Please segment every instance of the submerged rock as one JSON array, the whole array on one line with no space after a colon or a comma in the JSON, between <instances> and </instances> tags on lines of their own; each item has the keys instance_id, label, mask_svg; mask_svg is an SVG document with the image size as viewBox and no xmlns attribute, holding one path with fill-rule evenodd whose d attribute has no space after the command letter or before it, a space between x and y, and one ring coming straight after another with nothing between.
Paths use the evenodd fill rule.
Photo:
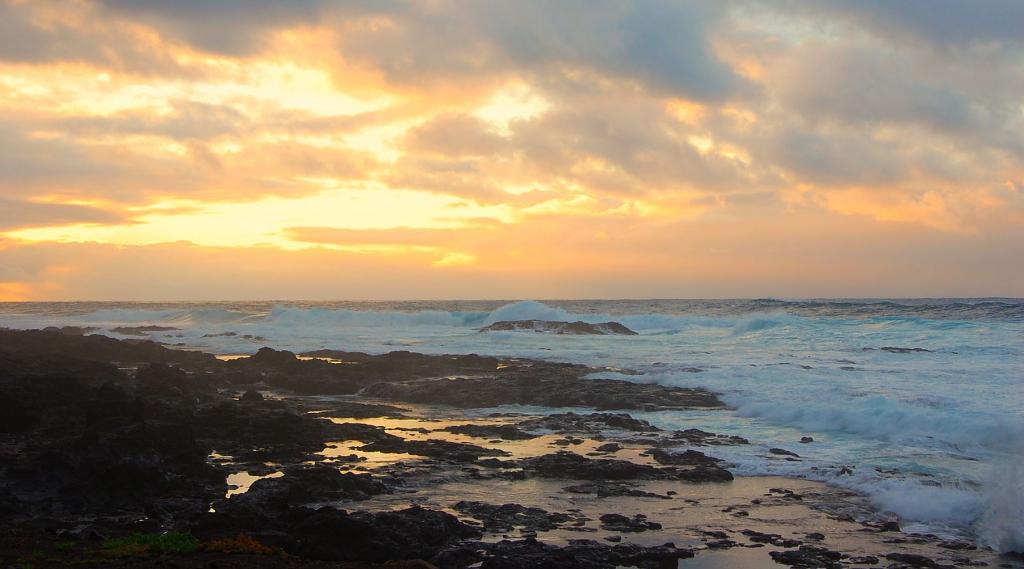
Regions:
<instances>
[{"instance_id":1,"label":"submerged rock","mask_svg":"<svg viewBox=\"0 0 1024 569\"><path fill-rule=\"evenodd\" d=\"M636 332L617 322L608 322L592 324L581 321L570 322L537 320L517 320L513 321L500 321L481 328L479 332L502 331L529 331L549 333L564 335L638 335Z\"/></svg>"},{"instance_id":2,"label":"submerged rock","mask_svg":"<svg viewBox=\"0 0 1024 569\"><path fill-rule=\"evenodd\" d=\"M908 348L906 347L884 346L877 350L899 354L922 353L932 353L935 351L917 347ZM871 348L865 348L865 350L871 350Z\"/></svg>"},{"instance_id":3,"label":"submerged rock","mask_svg":"<svg viewBox=\"0 0 1024 569\"><path fill-rule=\"evenodd\" d=\"M784 449L778 448L770 448L769 452L774 455L792 457L799 458L798 454Z\"/></svg>"}]
</instances>

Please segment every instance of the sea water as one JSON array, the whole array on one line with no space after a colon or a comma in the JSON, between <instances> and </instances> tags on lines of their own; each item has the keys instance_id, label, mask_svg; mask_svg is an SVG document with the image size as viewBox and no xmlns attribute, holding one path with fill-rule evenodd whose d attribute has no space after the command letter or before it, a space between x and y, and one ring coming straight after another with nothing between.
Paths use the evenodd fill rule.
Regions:
<instances>
[{"instance_id":1,"label":"sea water","mask_svg":"<svg viewBox=\"0 0 1024 569\"><path fill-rule=\"evenodd\" d=\"M93 327L100 333L126 338L109 330L121 326L160 325L176 329L149 334L155 341L226 355L253 353L264 345L298 352L324 348L380 353L393 350L519 356L576 362L610 369L593 375L593 381L611 378L668 385L705 387L720 393L730 409L636 414L663 428L698 428L746 437L752 445L714 449L740 475L788 475L818 480L858 491L870 500L880 515L898 519L904 529L970 539L998 550L1024 550L1024 299L926 299L918 300L733 300L525 301L181 303L165 304L109 303L0 303L0 326L18 328L71 325ZM566 336L526 332L478 332L479 328L500 320L617 321L640 333L636 336ZM768 451L778 447L800 454L794 461ZM882 348L920 348L902 353Z\"/></svg>"}]
</instances>

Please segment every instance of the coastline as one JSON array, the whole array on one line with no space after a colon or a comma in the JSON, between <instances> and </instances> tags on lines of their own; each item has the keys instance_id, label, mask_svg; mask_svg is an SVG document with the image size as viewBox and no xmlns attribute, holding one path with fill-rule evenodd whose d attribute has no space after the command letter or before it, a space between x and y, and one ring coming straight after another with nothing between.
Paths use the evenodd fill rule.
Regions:
<instances>
[{"instance_id":1,"label":"coastline","mask_svg":"<svg viewBox=\"0 0 1024 569\"><path fill-rule=\"evenodd\" d=\"M428 559L440 567L514 567L579 561L581 568L607 565L713 567L718 561L828 567L852 564L924 567L947 565L1018 563L965 543L946 543L934 536L908 535L872 515L855 495L801 479L755 477L734 479L714 449L746 442L727 433L664 431L628 412L720 407L717 396L705 390L583 378L598 369L546 361L474 356L429 356L401 351L378 357L342 351L302 357L268 348L250 357L223 361L207 353L175 351L145 340L129 341L65 333L0 331L5 413L3 468L5 500L17 506L3 509L4 562L16 563L50 540L46 561L54 566L85 556L101 567L141 561L139 557L110 555L104 544L140 533L187 532L206 545L244 534L276 553L260 559L284 567L305 558L367 563L396 559ZM186 568L219 552L201 551L191 554L161 554ZM337 540L354 534L366 543L340 548ZM28 536L24 552L11 547L18 531ZM248 488L230 488L242 472L249 473ZM794 458L792 449L777 449L779 461ZM527 406L510 415L507 405ZM78 468L53 469L62 461ZM497 405L507 412L480 411Z\"/></svg>"}]
</instances>

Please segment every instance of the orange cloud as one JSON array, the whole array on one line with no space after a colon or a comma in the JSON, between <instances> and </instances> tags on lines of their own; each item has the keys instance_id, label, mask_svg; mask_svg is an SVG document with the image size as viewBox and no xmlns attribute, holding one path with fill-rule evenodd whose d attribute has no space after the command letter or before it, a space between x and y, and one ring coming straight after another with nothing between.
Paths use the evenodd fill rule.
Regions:
<instances>
[{"instance_id":1,"label":"orange cloud","mask_svg":"<svg viewBox=\"0 0 1024 569\"><path fill-rule=\"evenodd\" d=\"M234 297L285 296L498 296L656 296L921 294L935 282L972 295L1022 291L1020 270L1011 258L1023 221L1024 120L1019 95L1015 40L964 14L958 38L937 38L929 23L892 21L905 35L878 26L855 9L835 11L756 3L739 10L722 3L594 2L584 14L567 5L528 1L512 5L488 3L343 4L313 0L232 13L204 3L87 1L31 2L0 0L0 240L0 298ZM958 57L941 57L920 46L954 42ZM940 246L974 273L952 275ZM1015 49L959 50L981 44Z\"/></svg>"}]
</instances>

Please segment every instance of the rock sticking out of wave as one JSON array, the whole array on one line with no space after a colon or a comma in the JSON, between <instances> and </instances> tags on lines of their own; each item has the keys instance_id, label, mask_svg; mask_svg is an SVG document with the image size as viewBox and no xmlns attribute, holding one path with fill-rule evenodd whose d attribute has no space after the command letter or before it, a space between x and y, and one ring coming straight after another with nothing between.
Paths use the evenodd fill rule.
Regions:
<instances>
[{"instance_id":1,"label":"rock sticking out of wave","mask_svg":"<svg viewBox=\"0 0 1024 569\"><path fill-rule=\"evenodd\" d=\"M618 322L588 323L581 321L570 322L539 320L516 320L512 321L499 321L480 329L481 332L498 331L530 331L571 335L638 335L636 332Z\"/></svg>"}]
</instances>

